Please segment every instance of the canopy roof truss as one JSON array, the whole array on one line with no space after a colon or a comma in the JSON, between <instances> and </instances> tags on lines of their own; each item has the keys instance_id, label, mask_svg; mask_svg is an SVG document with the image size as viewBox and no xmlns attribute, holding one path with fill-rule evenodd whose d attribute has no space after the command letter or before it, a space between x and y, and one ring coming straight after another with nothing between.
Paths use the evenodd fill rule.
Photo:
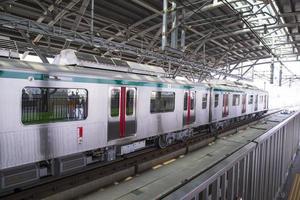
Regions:
<instances>
[{"instance_id":1,"label":"canopy roof truss","mask_svg":"<svg viewBox=\"0 0 300 200\"><path fill-rule=\"evenodd\" d=\"M45 57L51 57L59 53L61 49L70 48L83 52L110 57L117 57L121 59L156 65L163 66L170 76L174 77L180 75L192 79L201 80L215 76L226 77L230 76L237 79L243 79L243 74L233 75L232 72L246 62L255 63L262 59L269 59L281 62L282 59L298 60L300 35L299 28L299 20L300 12L299 3L292 0L176 0L123 0L46 0L42 1L32 0L0 0L0 35L5 36L16 42L19 52L29 52L37 55L46 62ZM287 4L292 9L287 9Z\"/></svg>"}]
</instances>

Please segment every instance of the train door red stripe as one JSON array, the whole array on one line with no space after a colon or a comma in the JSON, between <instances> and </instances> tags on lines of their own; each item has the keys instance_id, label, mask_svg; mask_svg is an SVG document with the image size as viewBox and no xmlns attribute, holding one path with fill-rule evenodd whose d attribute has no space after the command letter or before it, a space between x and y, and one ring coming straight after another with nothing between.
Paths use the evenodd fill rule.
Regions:
<instances>
[{"instance_id":1,"label":"train door red stripe","mask_svg":"<svg viewBox=\"0 0 300 200\"><path fill-rule=\"evenodd\" d=\"M223 96L223 118L226 114L226 102L225 97L226 99L225 93Z\"/></svg>"},{"instance_id":2,"label":"train door red stripe","mask_svg":"<svg viewBox=\"0 0 300 200\"><path fill-rule=\"evenodd\" d=\"M190 118L191 104L191 99L190 94L191 96L190 92L190 90L188 93L188 97L187 101L188 105L187 106L187 124L190 124Z\"/></svg>"},{"instance_id":3,"label":"train door red stripe","mask_svg":"<svg viewBox=\"0 0 300 200\"><path fill-rule=\"evenodd\" d=\"M125 112L126 104L126 87L121 87L121 94L120 111L120 137L125 137L126 124L125 120L125 116L126 110Z\"/></svg>"},{"instance_id":4,"label":"train door red stripe","mask_svg":"<svg viewBox=\"0 0 300 200\"><path fill-rule=\"evenodd\" d=\"M229 101L228 100L229 96L227 93L226 98L226 116L228 116L229 112Z\"/></svg>"}]
</instances>

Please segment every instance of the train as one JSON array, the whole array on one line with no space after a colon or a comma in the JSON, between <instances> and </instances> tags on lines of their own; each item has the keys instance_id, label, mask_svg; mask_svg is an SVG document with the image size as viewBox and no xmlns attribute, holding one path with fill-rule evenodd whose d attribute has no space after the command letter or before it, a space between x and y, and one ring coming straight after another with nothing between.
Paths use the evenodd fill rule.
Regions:
<instances>
[{"instance_id":1,"label":"train","mask_svg":"<svg viewBox=\"0 0 300 200\"><path fill-rule=\"evenodd\" d=\"M56 64L29 62L0 58L0 65L0 179L1 190L18 187L50 176L59 176L76 171L94 163L109 162L128 154L155 145L164 148L169 145L186 140L204 130L211 130L220 129L239 121L263 115L268 109L268 93L253 86L239 82L219 81L203 83L195 83L191 81L174 79L163 76L164 70L152 66L91 55L87 55L74 51L63 51L57 58ZM69 55L67 59L62 55Z\"/></svg>"}]
</instances>

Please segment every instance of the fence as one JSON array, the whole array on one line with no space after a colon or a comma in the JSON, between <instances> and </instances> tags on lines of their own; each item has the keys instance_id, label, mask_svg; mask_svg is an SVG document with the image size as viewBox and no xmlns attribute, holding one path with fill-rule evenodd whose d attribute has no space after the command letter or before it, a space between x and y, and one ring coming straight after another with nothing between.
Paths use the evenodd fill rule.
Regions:
<instances>
[{"instance_id":1,"label":"fence","mask_svg":"<svg viewBox=\"0 0 300 200\"><path fill-rule=\"evenodd\" d=\"M296 155L297 150L299 146L300 130L300 113L297 112L264 134L248 144L204 173L194 179L176 190L164 199L209 200L230 199L237 200L267 200L276 199L287 177L291 165Z\"/></svg>"}]
</instances>

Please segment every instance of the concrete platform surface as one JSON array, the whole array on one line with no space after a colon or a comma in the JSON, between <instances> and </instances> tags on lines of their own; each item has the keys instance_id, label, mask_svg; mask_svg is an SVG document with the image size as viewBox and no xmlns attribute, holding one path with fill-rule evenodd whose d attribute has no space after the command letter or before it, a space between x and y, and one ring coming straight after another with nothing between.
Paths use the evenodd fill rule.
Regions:
<instances>
[{"instance_id":1,"label":"concrete platform surface","mask_svg":"<svg viewBox=\"0 0 300 200\"><path fill-rule=\"evenodd\" d=\"M93 192L77 198L81 200L116 199L124 200L131 199L157 199L162 197L166 194L186 181L200 174L227 156L231 154L251 141L264 133L288 117L288 115L276 114L276 116L272 116L260 121L259 123L253 123L243 130L240 130L239 133L218 139L209 145L201 149L188 154L180 156L179 158L168 161L156 166L142 174L127 178L113 185L104 188L100 188Z\"/></svg>"}]
</instances>

